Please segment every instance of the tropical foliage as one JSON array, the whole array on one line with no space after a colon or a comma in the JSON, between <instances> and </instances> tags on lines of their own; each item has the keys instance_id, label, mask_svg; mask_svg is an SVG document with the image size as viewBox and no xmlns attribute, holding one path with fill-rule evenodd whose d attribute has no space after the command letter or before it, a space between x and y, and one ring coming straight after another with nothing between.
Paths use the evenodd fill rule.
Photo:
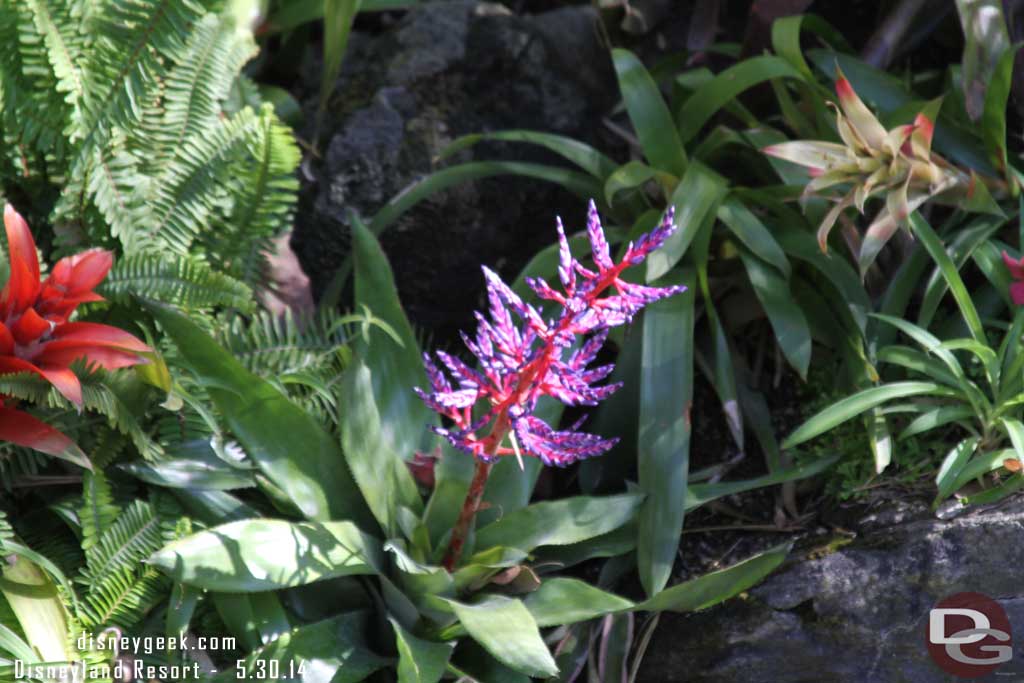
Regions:
<instances>
[{"instance_id":1,"label":"tropical foliage","mask_svg":"<svg viewBox=\"0 0 1024 683\"><path fill-rule=\"evenodd\" d=\"M406 0L264 3L241 0L0 0L0 193L6 201L0 327L0 683L17 678L15 666L79 661L111 681L120 655L173 669L149 678L229 680L241 676L327 681L634 681L659 612L703 610L744 592L782 565L793 547L789 539L735 563L679 579L684 524L694 512L745 517L731 507L756 488L777 533L812 519L822 477L892 477L908 495L925 494L934 507L996 501L1024 488L1024 221L1017 141L1006 134L1015 49L998 30L986 43L971 3L958 3L967 35L963 65L897 78L856 58L842 34L816 15L788 16L773 22L768 52L744 59L734 44L711 45L717 72L680 54L646 65L617 31L605 31L621 102L608 119L623 141L624 155L541 130L485 131L453 140L435 171L389 201L365 223L354 216L350 252L315 312L265 310L273 239L289 230L297 199L300 152L315 158L350 33L361 12L393 11L415 4ZM426 335L411 324L378 236L418 202L461 182L510 173L559 184L590 203L585 226L564 225L552 215L555 239L509 280L484 267L487 307L464 351L420 352ZM261 47L303 46L321 35L322 80L313 106L302 109L279 87L257 83L247 66ZM826 377L828 400L780 423L774 396L809 377ZM223 647L115 654L106 639L126 635L177 639L224 638ZM553 162L453 161L483 142L544 148ZM723 455L694 452L695 420L711 415L724 425ZM833 430L856 424L858 449L823 447ZM896 471L910 456L929 482L915 489ZM305 116L312 138L301 142L283 122ZM839 458L867 457L868 468L832 468ZM613 11L630 3L599 3L606 19Z\"/></svg>"}]
</instances>

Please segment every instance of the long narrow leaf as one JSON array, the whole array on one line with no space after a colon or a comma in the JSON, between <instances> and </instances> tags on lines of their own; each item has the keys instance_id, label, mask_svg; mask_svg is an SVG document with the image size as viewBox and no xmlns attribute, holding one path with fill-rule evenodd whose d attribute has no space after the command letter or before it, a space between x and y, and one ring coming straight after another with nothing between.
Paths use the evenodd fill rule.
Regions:
<instances>
[{"instance_id":1,"label":"long narrow leaf","mask_svg":"<svg viewBox=\"0 0 1024 683\"><path fill-rule=\"evenodd\" d=\"M641 583L649 596L657 595L668 582L678 546L683 522L691 430L690 415L693 390L693 356L694 296L692 279L687 278L690 289L679 295L653 304L644 313L639 419L638 470L640 488L648 496L640 511L637 556Z\"/></svg>"},{"instance_id":2,"label":"long narrow leaf","mask_svg":"<svg viewBox=\"0 0 1024 683\"><path fill-rule=\"evenodd\" d=\"M654 166L681 177L686 170L687 160L684 148L672 117L656 84L638 58L626 49L613 49L612 56L622 97L647 160Z\"/></svg>"},{"instance_id":3,"label":"long narrow leaf","mask_svg":"<svg viewBox=\"0 0 1024 683\"><path fill-rule=\"evenodd\" d=\"M947 395L949 390L933 382L906 381L887 384L862 390L829 406L806 421L795 430L783 441L782 448L791 448L815 437L846 421L890 400L920 395Z\"/></svg>"}]
</instances>

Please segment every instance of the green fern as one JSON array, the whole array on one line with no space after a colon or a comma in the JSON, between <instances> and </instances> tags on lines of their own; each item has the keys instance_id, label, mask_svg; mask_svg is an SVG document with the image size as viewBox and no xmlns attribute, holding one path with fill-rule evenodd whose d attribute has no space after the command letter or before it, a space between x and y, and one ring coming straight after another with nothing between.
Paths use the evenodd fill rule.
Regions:
<instances>
[{"instance_id":1,"label":"green fern","mask_svg":"<svg viewBox=\"0 0 1024 683\"><path fill-rule=\"evenodd\" d=\"M110 580L116 580L124 571L137 571L143 560L161 547L165 541L163 522L157 515L152 505L147 501L135 500L125 508L93 546L85 550L86 564L78 578L79 583L95 588Z\"/></svg>"},{"instance_id":2,"label":"green fern","mask_svg":"<svg viewBox=\"0 0 1024 683\"><path fill-rule=\"evenodd\" d=\"M289 310L283 315L277 316L267 312L261 312L246 319L236 315L228 325L223 325L218 332L218 340L249 370L266 378L319 369L334 364L334 352L346 343L346 332L343 317L331 311L324 311L306 319L297 319Z\"/></svg>"},{"instance_id":3,"label":"green fern","mask_svg":"<svg viewBox=\"0 0 1024 683\"><path fill-rule=\"evenodd\" d=\"M192 307L226 305L251 310L253 297L232 279L263 287L269 239L288 226L298 190L294 174L300 156L291 132L280 123L268 105L229 110L226 103L245 63L257 52L250 29L239 25L221 0L0 0L0 128L6 145L0 169L0 189L5 195L34 196L61 188L50 216L57 256L94 245L120 249L124 256L107 287L115 299L138 295Z\"/></svg>"},{"instance_id":4,"label":"green fern","mask_svg":"<svg viewBox=\"0 0 1024 683\"><path fill-rule=\"evenodd\" d=\"M155 442L139 422L132 410L121 398L116 390L121 377L96 368L85 370L81 363L74 363L73 368L81 381L83 405L86 411L97 413L105 417L109 426L130 439L141 456L148 460L162 459L164 452L160 445ZM63 410L66 416L78 415L73 406L45 380L32 373L0 374L0 394L28 401L38 406ZM46 421L57 427L61 427L61 417L58 413ZM79 428L83 426L80 419L75 419L73 425Z\"/></svg>"},{"instance_id":5,"label":"green fern","mask_svg":"<svg viewBox=\"0 0 1024 683\"><path fill-rule=\"evenodd\" d=\"M114 626L124 629L129 629L140 621L142 617L167 596L170 581L157 570L147 567L140 572L126 571L113 574L84 597L82 607L82 621L84 626L96 630L109 626Z\"/></svg>"},{"instance_id":6,"label":"green fern","mask_svg":"<svg viewBox=\"0 0 1024 683\"><path fill-rule=\"evenodd\" d=\"M98 292L112 301L120 303L129 303L133 297L180 305L189 308L205 308L224 306L246 311L251 310L255 304L252 292L244 283L211 269L209 265L193 258L177 256L140 255L119 260L100 287Z\"/></svg>"},{"instance_id":7,"label":"green fern","mask_svg":"<svg viewBox=\"0 0 1024 683\"><path fill-rule=\"evenodd\" d=\"M83 496L82 505L79 512L82 534L81 546L84 551L93 547L112 524L121 511L113 502L113 498L106 477L100 469L93 472L87 472L83 474Z\"/></svg>"}]
</instances>

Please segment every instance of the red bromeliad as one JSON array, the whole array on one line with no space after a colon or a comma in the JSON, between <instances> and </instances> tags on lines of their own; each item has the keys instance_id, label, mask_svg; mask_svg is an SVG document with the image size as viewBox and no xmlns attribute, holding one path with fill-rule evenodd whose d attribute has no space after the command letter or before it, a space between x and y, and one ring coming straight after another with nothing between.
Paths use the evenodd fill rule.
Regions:
<instances>
[{"instance_id":1,"label":"red bromeliad","mask_svg":"<svg viewBox=\"0 0 1024 683\"><path fill-rule=\"evenodd\" d=\"M45 378L66 398L79 408L83 405L81 384L70 366L76 359L110 370L148 362L138 354L153 350L128 332L106 325L87 322L69 322L71 316L80 303L103 301L93 290L106 276L112 266L113 256L108 250L94 249L59 260L48 278L42 282L35 243L26 221L8 204L3 214L9 249L10 277L0 296L0 374L30 372ZM25 413L3 405L0 399L0 439L55 455L64 455L78 450L68 437Z\"/></svg>"}]
</instances>

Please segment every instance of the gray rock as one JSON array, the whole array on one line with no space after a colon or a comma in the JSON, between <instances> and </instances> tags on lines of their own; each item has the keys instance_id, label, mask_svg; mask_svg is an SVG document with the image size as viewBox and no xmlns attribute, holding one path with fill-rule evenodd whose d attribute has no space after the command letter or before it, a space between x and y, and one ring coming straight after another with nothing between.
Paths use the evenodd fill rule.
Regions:
<instances>
[{"instance_id":1,"label":"gray rock","mask_svg":"<svg viewBox=\"0 0 1024 683\"><path fill-rule=\"evenodd\" d=\"M928 517L907 522L903 513L892 516L893 526L880 526L883 515L873 515L859 539L828 554L796 553L787 565L743 597L701 613L686 615L664 614L647 653L638 680L643 683L814 683L839 682L918 683L954 680L932 663L926 648L926 626L929 610L940 600L955 593L971 591L989 595L1002 604L1015 628L1024 630L1024 589L1019 576L1024 563L1024 544L1019 542L1024 524L1024 501L1014 500L995 508L974 510L947 521ZM1014 660L1003 665L990 680L1014 680L1024 675L1024 649L1017 645Z\"/></svg>"},{"instance_id":2,"label":"gray rock","mask_svg":"<svg viewBox=\"0 0 1024 683\"><path fill-rule=\"evenodd\" d=\"M601 118L617 100L617 88L606 48L600 43L595 11L588 6L562 8L534 16L516 17L501 5L469 0L426 2L377 35L354 33L320 141L321 157L307 157L293 245L318 297L347 253L350 210L369 218L390 199L431 172L456 163L478 160L510 160L568 165L550 152L529 145L485 144L460 153L451 159L439 160L439 154L454 139L464 134L518 128L554 132L591 142L607 152L619 152L618 141L602 127ZM383 234L382 243L396 272L401 297L412 320L442 340L454 338L456 329L473 326L471 311L479 305L484 285L478 266L485 263L510 278L540 248L554 241L554 217L559 214L572 226L582 226L586 203L559 187L537 180L499 176L456 186L438 194L403 216ZM316 87L308 84L303 106L310 115L316 108ZM306 67L304 81L318 83L319 69ZM302 137L314 138L310 127Z\"/></svg>"}]
</instances>

